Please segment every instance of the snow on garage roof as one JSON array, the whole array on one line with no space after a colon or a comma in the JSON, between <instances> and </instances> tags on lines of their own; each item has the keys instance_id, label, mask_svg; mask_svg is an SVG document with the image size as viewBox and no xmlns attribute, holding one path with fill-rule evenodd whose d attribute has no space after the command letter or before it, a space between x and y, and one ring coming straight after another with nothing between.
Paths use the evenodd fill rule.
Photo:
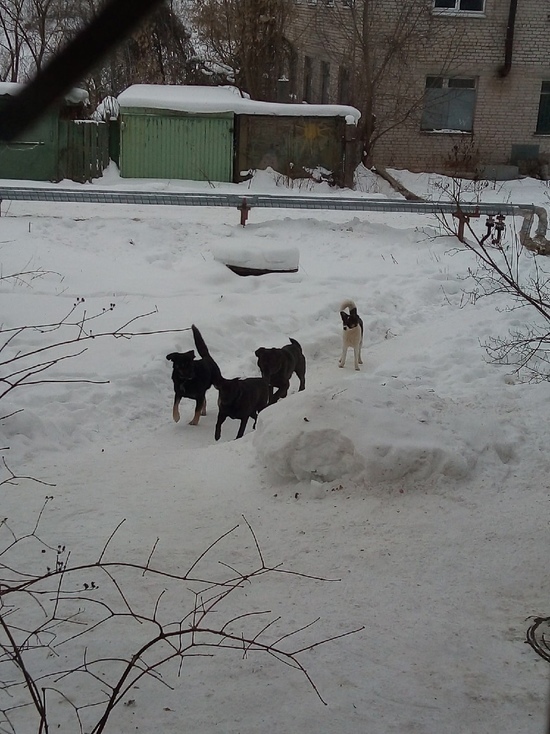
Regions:
<instances>
[{"instance_id":1,"label":"snow on garage roof","mask_svg":"<svg viewBox=\"0 0 550 734\"><path fill-rule=\"evenodd\" d=\"M121 108L140 108L161 109L200 113L213 113L232 112L240 114L290 116L339 116L347 118L349 123L357 123L361 113L354 107L341 105L299 104L287 104L257 101L241 96L238 89L231 87L188 86L153 85L138 84L128 88L117 97Z\"/></svg>"},{"instance_id":2,"label":"snow on garage roof","mask_svg":"<svg viewBox=\"0 0 550 734\"><path fill-rule=\"evenodd\" d=\"M73 88L64 95L65 102L70 104L89 103L89 96L87 91L79 88ZM21 83L11 82L0 82L0 96L9 95L15 95L22 90L25 85Z\"/></svg>"}]
</instances>

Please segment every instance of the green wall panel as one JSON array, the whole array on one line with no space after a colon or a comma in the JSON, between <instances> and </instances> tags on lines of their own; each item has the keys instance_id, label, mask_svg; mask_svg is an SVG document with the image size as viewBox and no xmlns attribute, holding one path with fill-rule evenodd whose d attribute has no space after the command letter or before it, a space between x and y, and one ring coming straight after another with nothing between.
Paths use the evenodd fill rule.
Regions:
<instances>
[{"instance_id":1,"label":"green wall panel","mask_svg":"<svg viewBox=\"0 0 550 734\"><path fill-rule=\"evenodd\" d=\"M120 117L121 129L120 174L128 178L149 178L203 180L229 182L233 180L233 115L201 115L179 114L166 111L122 108Z\"/></svg>"},{"instance_id":2,"label":"green wall panel","mask_svg":"<svg viewBox=\"0 0 550 734\"><path fill-rule=\"evenodd\" d=\"M0 141L0 179L21 179L51 181L58 180L57 154L58 150L58 123L59 111L55 107L29 129L20 135L16 141L6 144ZM0 115L7 98L0 96Z\"/></svg>"}]
</instances>

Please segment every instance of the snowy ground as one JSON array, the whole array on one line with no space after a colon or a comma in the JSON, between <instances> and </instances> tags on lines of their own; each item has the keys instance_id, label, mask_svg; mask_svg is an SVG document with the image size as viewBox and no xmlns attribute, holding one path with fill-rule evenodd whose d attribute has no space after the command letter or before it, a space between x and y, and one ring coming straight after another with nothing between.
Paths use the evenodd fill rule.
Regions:
<instances>
[{"instance_id":1,"label":"snowy ground","mask_svg":"<svg viewBox=\"0 0 550 734\"><path fill-rule=\"evenodd\" d=\"M301 343L307 359L306 390L298 395L294 377L289 397L261 414L257 430L234 442L238 424L227 420L219 443L215 443L216 394L210 390L208 415L191 427L192 402L181 401L182 422L172 423L172 387L166 353L194 348L190 331L86 342L87 352L61 362L36 379L108 381L104 384L53 382L14 389L1 403L0 446L10 470L56 486L24 480L1 486L2 513L17 536L32 531L46 495L50 496L38 534L74 565L94 560L121 519L125 521L109 547L109 559L145 563L156 538L155 566L182 574L215 539L240 524L205 560L205 574L219 573L219 560L245 573L255 561L254 544L242 516L254 530L267 563L328 581L276 573L263 576L230 601L227 615L270 610L270 615L249 618L243 628L252 636L270 619L280 616L272 638L321 620L297 636L297 647L362 627L361 631L314 649L300 658L328 706L321 702L303 674L264 655L218 650L214 658L197 657L165 671L167 686L142 678L112 715L109 732L277 734L406 734L532 734L544 732L549 668L523 640L532 615L550 615L547 584L549 470L547 417L550 401L547 383L524 384L505 367L488 363L481 343L534 320L528 309L509 311L506 294L470 302L475 257L441 232L435 218L406 214L253 210L244 229L236 211L222 209L14 203L3 202L0 223L0 313L3 328L59 322L77 303L75 315L105 313L92 325L95 332L115 330L139 314L155 313L132 324L133 331L185 329L196 322L226 377L258 375L254 353L259 346L283 346L291 335ZM86 644L89 657L134 652L140 633L129 622L105 627L57 650L63 665L79 664ZM269 250L299 253L299 272L242 279L225 267L218 254ZM342 342L338 307L343 299L354 298L366 326L362 370L337 367ZM527 179L484 189L483 199L548 205L548 190L543 183ZM120 180L112 170L93 186L126 189L201 189L201 184ZM53 692L47 698L51 731L77 732L72 706ZM127 575L127 592L139 609L153 610L160 590L151 579ZM192 601L165 581L158 615L171 620L185 616ZM62 332L24 331L0 352L3 357L42 346ZM441 198L442 178L394 172L406 186L429 198ZM55 554L27 543L18 546L17 563L38 570L55 563ZM59 681L73 702L92 695L88 680ZM37 730L30 708L11 714L17 734ZM218 189L272 191L275 181L265 173L249 184ZM382 196L395 194L365 175L362 188ZM38 676L60 660L28 658ZM11 273L41 270L40 277L5 278ZM527 273L534 258L525 252L522 269ZM519 222L507 221L508 239Z\"/></svg>"}]
</instances>

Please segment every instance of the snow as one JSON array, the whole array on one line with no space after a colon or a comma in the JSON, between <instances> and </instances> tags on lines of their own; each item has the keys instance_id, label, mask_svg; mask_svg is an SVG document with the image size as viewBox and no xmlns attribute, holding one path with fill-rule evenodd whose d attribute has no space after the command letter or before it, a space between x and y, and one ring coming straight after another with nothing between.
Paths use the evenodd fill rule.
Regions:
<instances>
[{"instance_id":1,"label":"snow","mask_svg":"<svg viewBox=\"0 0 550 734\"><path fill-rule=\"evenodd\" d=\"M511 310L507 294L471 299L476 259L426 214L252 209L244 229L235 210L221 208L3 202L0 221L0 307L3 328L59 322L74 306L73 320L97 313L93 333L113 331L143 313L128 329L157 335L91 339L41 377L85 382L53 382L18 388L1 400L0 445L10 470L51 484L22 479L2 486L2 515L18 535L32 531L46 495L50 496L38 529L51 551L24 543L11 563L44 570L69 552L71 565L95 560L119 522L125 521L109 545L108 559L145 563L157 538L155 566L180 574L216 539L238 525L201 563L209 574L249 569L256 554L243 515L254 530L267 563L309 576L266 574L246 587L230 605L230 615L271 610L243 624L253 634L275 617L272 639L321 619L296 637L300 646L363 627L360 631L304 653L301 659L328 706L321 702L302 673L266 656L219 650L211 657L186 658L180 672L170 665L160 682L143 678L125 696L106 730L245 734L339 734L417 732L425 734L538 734L545 729L548 667L523 640L532 616L548 615L547 577L550 404L547 383L525 384L509 368L488 362L482 343L537 320L528 308ZM172 422L173 391L166 353L194 349L190 325L196 323L225 377L258 375L254 350L299 340L307 359L306 390L300 393L294 376L289 396L260 415L257 429L236 442L237 422L229 420L215 443L216 393L208 392L208 414L189 426L195 404L183 399L179 424ZM143 632L127 622L95 630L35 662L37 671L81 663L85 645L88 657L134 652ZM120 179L114 166L92 185L104 189L273 192L279 179L264 171L242 185ZM140 609L151 613L163 588L157 614L176 620L190 610L188 592L128 571L127 596ZM340 303L352 297L365 324L362 371L337 367L341 349ZM219 261L221 251L243 261L252 253L298 254L298 272L239 278ZM546 184L528 179L474 186L468 196L549 206ZM391 171L403 184L428 199L446 196L454 184L439 176ZM65 338L66 331L26 330L2 350L5 357ZM51 731L78 731L72 707L51 692L48 705ZM370 195L397 196L384 182L364 171L359 186ZM12 713L18 732L38 730L30 708ZM90 682L60 680L74 700L92 695ZM534 257L524 251L519 267L524 275L533 274ZM510 241L522 220L507 218L506 241ZM308 190L311 196L330 190L321 183ZM484 235L483 217L471 223ZM107 593L104 577L95 598ZM13 280L6 274L34 270Z\"/></svg>"},{"instance_id":2,"label":"snow","mask_svg":"<svg viewBox=\"0 0 550 734\"><path fill-rule=\"evenodd\" d=\"M85 104L89 102L89 96L86 90L79 88L73 88L64 95L65 101L70 104L79 104L83 103ZM14 95L20 92L25 85L21 83L13 82L0 82L0 96L7 95Z\"/></svg>"},{"instance_id":3,"label":"snow","mask_svg":"<svg viewBox=\"0 0 550 734\"><path fill-rule=\"evenodd\" d=\"M261 243L259 247L256 242L253 248L218 246L214 246L212 250L213 257L216 261L229 265L256 270L289 271L299 270L299 250L295 247L282 247L278 244Z\"/></svg>"},{"instance_id":4,"label":"snow","mask_svg":"<svg viewBox=\"0 0 550 734\"><path fill-rule=\"evenodd\" d=\"M136 84L123 91L117 98L122 112L132 108L164 109L204 114L233 112L238 114L288 116L326 116L346 118L346 124L356 124L361 113L353 107L344 105L296 104L265 102L257 101L241 95L238 89L233 87L224 87Z\"/></svg>"}]
</instances>

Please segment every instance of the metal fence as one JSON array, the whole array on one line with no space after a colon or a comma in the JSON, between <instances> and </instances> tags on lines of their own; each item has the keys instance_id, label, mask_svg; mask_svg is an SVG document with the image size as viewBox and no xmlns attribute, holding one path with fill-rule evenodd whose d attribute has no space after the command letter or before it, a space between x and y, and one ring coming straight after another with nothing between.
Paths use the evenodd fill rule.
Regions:
<instances>
[{"instance_id":1,"label":"metal fence","mask_svg":"<svg viewBox=\"0 0 550 734\"><path fill-rule=\"evenodd\" d=\"M147 192L69 189L55 188L12 187L0 187L0 202L17 200L55 202L129 204L144 205L197 206L224 207L242 209L267 208L390 212L402 212L422 214L453 214L460 212L466 215L523 215L527 212L535 212L533 203L517 204L506 202L469 202L435 201L410 201L399 199L384 199L380 198L304 195L238 194L227 193Z\"/></svg>"}]
</instances>

